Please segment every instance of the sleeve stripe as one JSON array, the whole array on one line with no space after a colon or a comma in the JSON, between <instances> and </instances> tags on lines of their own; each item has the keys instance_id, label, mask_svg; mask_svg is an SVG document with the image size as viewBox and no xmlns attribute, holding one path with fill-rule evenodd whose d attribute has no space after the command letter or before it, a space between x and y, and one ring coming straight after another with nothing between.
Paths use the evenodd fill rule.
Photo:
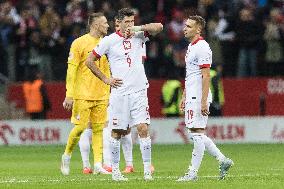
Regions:
<instances>
[{"instance_id":1,"label":"sleeve stripe","mask_svg":"<svg viewBox=\"0 0 284 189\"><path fill-rule=\"evenodd\" d=\"M209 64L202 64L204 65L200 65L198 66L202 69L203 68L210 68L212 66Z\"/></svg>"},{"instance_id":2,"label":"sleeve stripe","mask_svg":"<svg viewBox=\"0 0 284 189\"><path fill-rule=\"evenodd\" d=\"M147 56L142 56L142 58L144 61L147 60Z\"/></svg>"},{"instance_id":3,"label":"sleeve stripe","mask_svg":"<svg viewBox=\"0 0 284 189\"><path fill-rule=\"evenodd\" d=\"M95 56L95 57L99 59L100 58L102 57L98 54L97 54L95 50L92 51L92 52Z\"/></svg>"}]
</instances>

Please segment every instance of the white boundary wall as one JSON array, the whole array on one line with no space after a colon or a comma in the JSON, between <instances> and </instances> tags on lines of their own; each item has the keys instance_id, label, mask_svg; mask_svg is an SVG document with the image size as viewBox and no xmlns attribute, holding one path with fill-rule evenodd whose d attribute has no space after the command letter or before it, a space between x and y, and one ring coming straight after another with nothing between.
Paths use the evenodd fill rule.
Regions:
<instances>
[{"instance_id":1,"label":"white boundary wall","mask_svg":"<svg viewBox=\"0 0 284 189\"><path fill-rule=\"evenodd\" d=\"M207 129L207 135L218 143L284 143L284 117L235 117L233 118L209 118ZM69 120L38 121L20 120L0 121L0 145L29 145L40 144L44 145L49 144L65 144L67 140L70 131L73 127ZM188 135L182 119L151 119L151 133L153 143L162 144L169 144L188 143ZM136 129L133 129L133 140L137 143L137 134Z\"/></svg>"}]
</instances>

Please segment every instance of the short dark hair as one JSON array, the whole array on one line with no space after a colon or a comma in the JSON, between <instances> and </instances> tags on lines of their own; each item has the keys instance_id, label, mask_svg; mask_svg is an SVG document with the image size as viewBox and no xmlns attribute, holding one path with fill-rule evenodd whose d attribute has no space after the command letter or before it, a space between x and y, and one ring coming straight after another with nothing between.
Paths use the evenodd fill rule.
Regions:
<instances>
[{"instance_id":1,"label":"short dark hair","mask_svg":"<svg viewBox=\"0 0 284 189\"><path fill-rule=\"evenodd\" d=\"M197 23L196 24L200 26L202 31L205 27L206 23L206 22L204 18L198 15L193 15L195 16L189 16L189 18L187 19L193 20Z\"/></svg>"},{"instance_id":2,"label":"short dark hair","mask_svg":"<svg viewBox=\"0 0 284 189\"><path fill-rule=\"evenodd\" d=\"M134 16L135 14L133 10L129 8L123 8L118 11L117 19L122 20L124 19L124 17Z\"/></svg>"},{"instance_id":3,"label":"short dark hair","mask_svg":"<svg viewBox=\"0 0 284 189\"><path fill-rule=\"evenodd\" d=\"M101 12L97 12L89 14L88 21L88 26L94 21L100 17L104 16L105 15Z\"/></svg>"}]
</instances>

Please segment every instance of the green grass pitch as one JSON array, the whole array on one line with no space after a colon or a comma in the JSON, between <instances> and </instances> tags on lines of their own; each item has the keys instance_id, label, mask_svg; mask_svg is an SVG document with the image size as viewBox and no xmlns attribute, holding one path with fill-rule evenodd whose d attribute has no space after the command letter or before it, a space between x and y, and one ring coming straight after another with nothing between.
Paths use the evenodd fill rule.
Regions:
<instances>
[{"instance_id":1,"label":"green grass pitch","mask_svg":"<svg viewBox=\"0 0 284 189\"><path fill-rule=\"evenodd\" d=\"M129 182L117 183L113 182L110 175L83 175L81 172L81 161L78 147L75 151L71 160L71 172L69 176L62 176L59 169L61 156L65 146L4 146L0 147L0 189L21 188L31 189L42 188L50 189L63 188L74 189L72 188L93 189L110 189L114 188L137 189L148 188L146 189L169 188L177 189L181 188L194 189L200 188L205 189L229 189L227 188L240 189L244 188L253 189L280 189L284 189L284 148L283 144L228 144L224 145L218 145L224 154L233 159L235 164L230 171L226 180L218 181L218 162L206 152L199 172L199 178L197 182L178 183L174 180L183 175L187 168L190 160L191 155L192 145L153 145L153 152L152 156L155 169L154 176L155 180L151 182L144 182L143 177L141 155L139 151L139 146L134 146L134 159L135 173L130 175L125 175L129 178ZM121 169L125 163L121 160Z\"/></svg>"}]
</instances>

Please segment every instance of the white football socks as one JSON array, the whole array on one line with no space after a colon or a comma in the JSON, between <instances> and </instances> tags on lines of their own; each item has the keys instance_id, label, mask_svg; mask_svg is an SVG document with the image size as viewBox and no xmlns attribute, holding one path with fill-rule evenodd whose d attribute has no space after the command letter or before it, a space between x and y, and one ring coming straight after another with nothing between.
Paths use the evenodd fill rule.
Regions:
<instances>
[{"instance_id":1,"label":"white football socks","mask_svg":"<svg viewBox=\"0 0 284 189\"><path fill-rule=\"evenodd\" d=\"M115 172L119 172L119 168L120 156L120 140L118 140L114 138L111 137L110 140L110 149L111 153L112 167L113 173Z\"/></svg>"},{"instance_id":2,"label":"white football socks","mask_svg":"<svg viewBox=\"0 0 284 189\"><path fill-rule=\"evenodd\" d=\"M191 164L191 171L195 171L197 173L201 164L204 154L205 149L205 145L203 141L203 138L200 133L190 133L190 138L193 142L194 145L192 153Z\"/></svg>"},{"instance_id":3,"label":"white football socks","mask_svg":"<svg viewBox=\"0 0 284 189\"><path fill-rule=\"evenodd\" d=\"M142 156L144 167L144 173L148 173L151 172L151 138L149 136L146 138L140 138L140 149Z\"/></svg>"},{"instance_id":4,"label":"white football socks","mask_svg":"<svg viewBox=\"0 0 284 189\"><path fill-rule=\"evenodd\" d=\"M220 162L224 161L225 157L221 152L210 138L205 135L203 135L203 139L206 149L210 155L214 156L219 162Z\"/></svg>"},{"instance_id":5,"label":"white football socks","mask_svg":"<svg viewBox=\"0 0 284 189\"><path fill-rule=\"evenodd\" d=\"M121 143L124 156L125 162L126 162L126 166L133 166L133 157L132 153L133 147L131 133L129 133L129 134L122 137L121 138Z\"/></svg>"},{"instance_id":6,"label":"white football socks","mask_svg":"<svg viewBox=\"0 0 284 189\"><path fill-rule=\"evenodd\" d=\"M84 130L80 137L79 143L80 153L81 151L81 156L83 164L83 168L88 167L88 168L92 167L90 165L89 157L90 149L90 143L92 136L92 129L87 128L87 129Z\"/></svg>"},{"instance_id":7,"label":"white football socks","mask_svg":"<svg viewBox=\"0 0 284 189\"><path fill-rule=\"evenodd\" d=\"M224 161L225 157L217 147L211 139L204 134L202 133L190 133L189 135L191 140L193 141L194 146L192 154L191 165L191 170L197 172L201 164L204 154L205 149L207 150L209 154L213 156L220 162Z\"/></svg>"}]
</instances>

